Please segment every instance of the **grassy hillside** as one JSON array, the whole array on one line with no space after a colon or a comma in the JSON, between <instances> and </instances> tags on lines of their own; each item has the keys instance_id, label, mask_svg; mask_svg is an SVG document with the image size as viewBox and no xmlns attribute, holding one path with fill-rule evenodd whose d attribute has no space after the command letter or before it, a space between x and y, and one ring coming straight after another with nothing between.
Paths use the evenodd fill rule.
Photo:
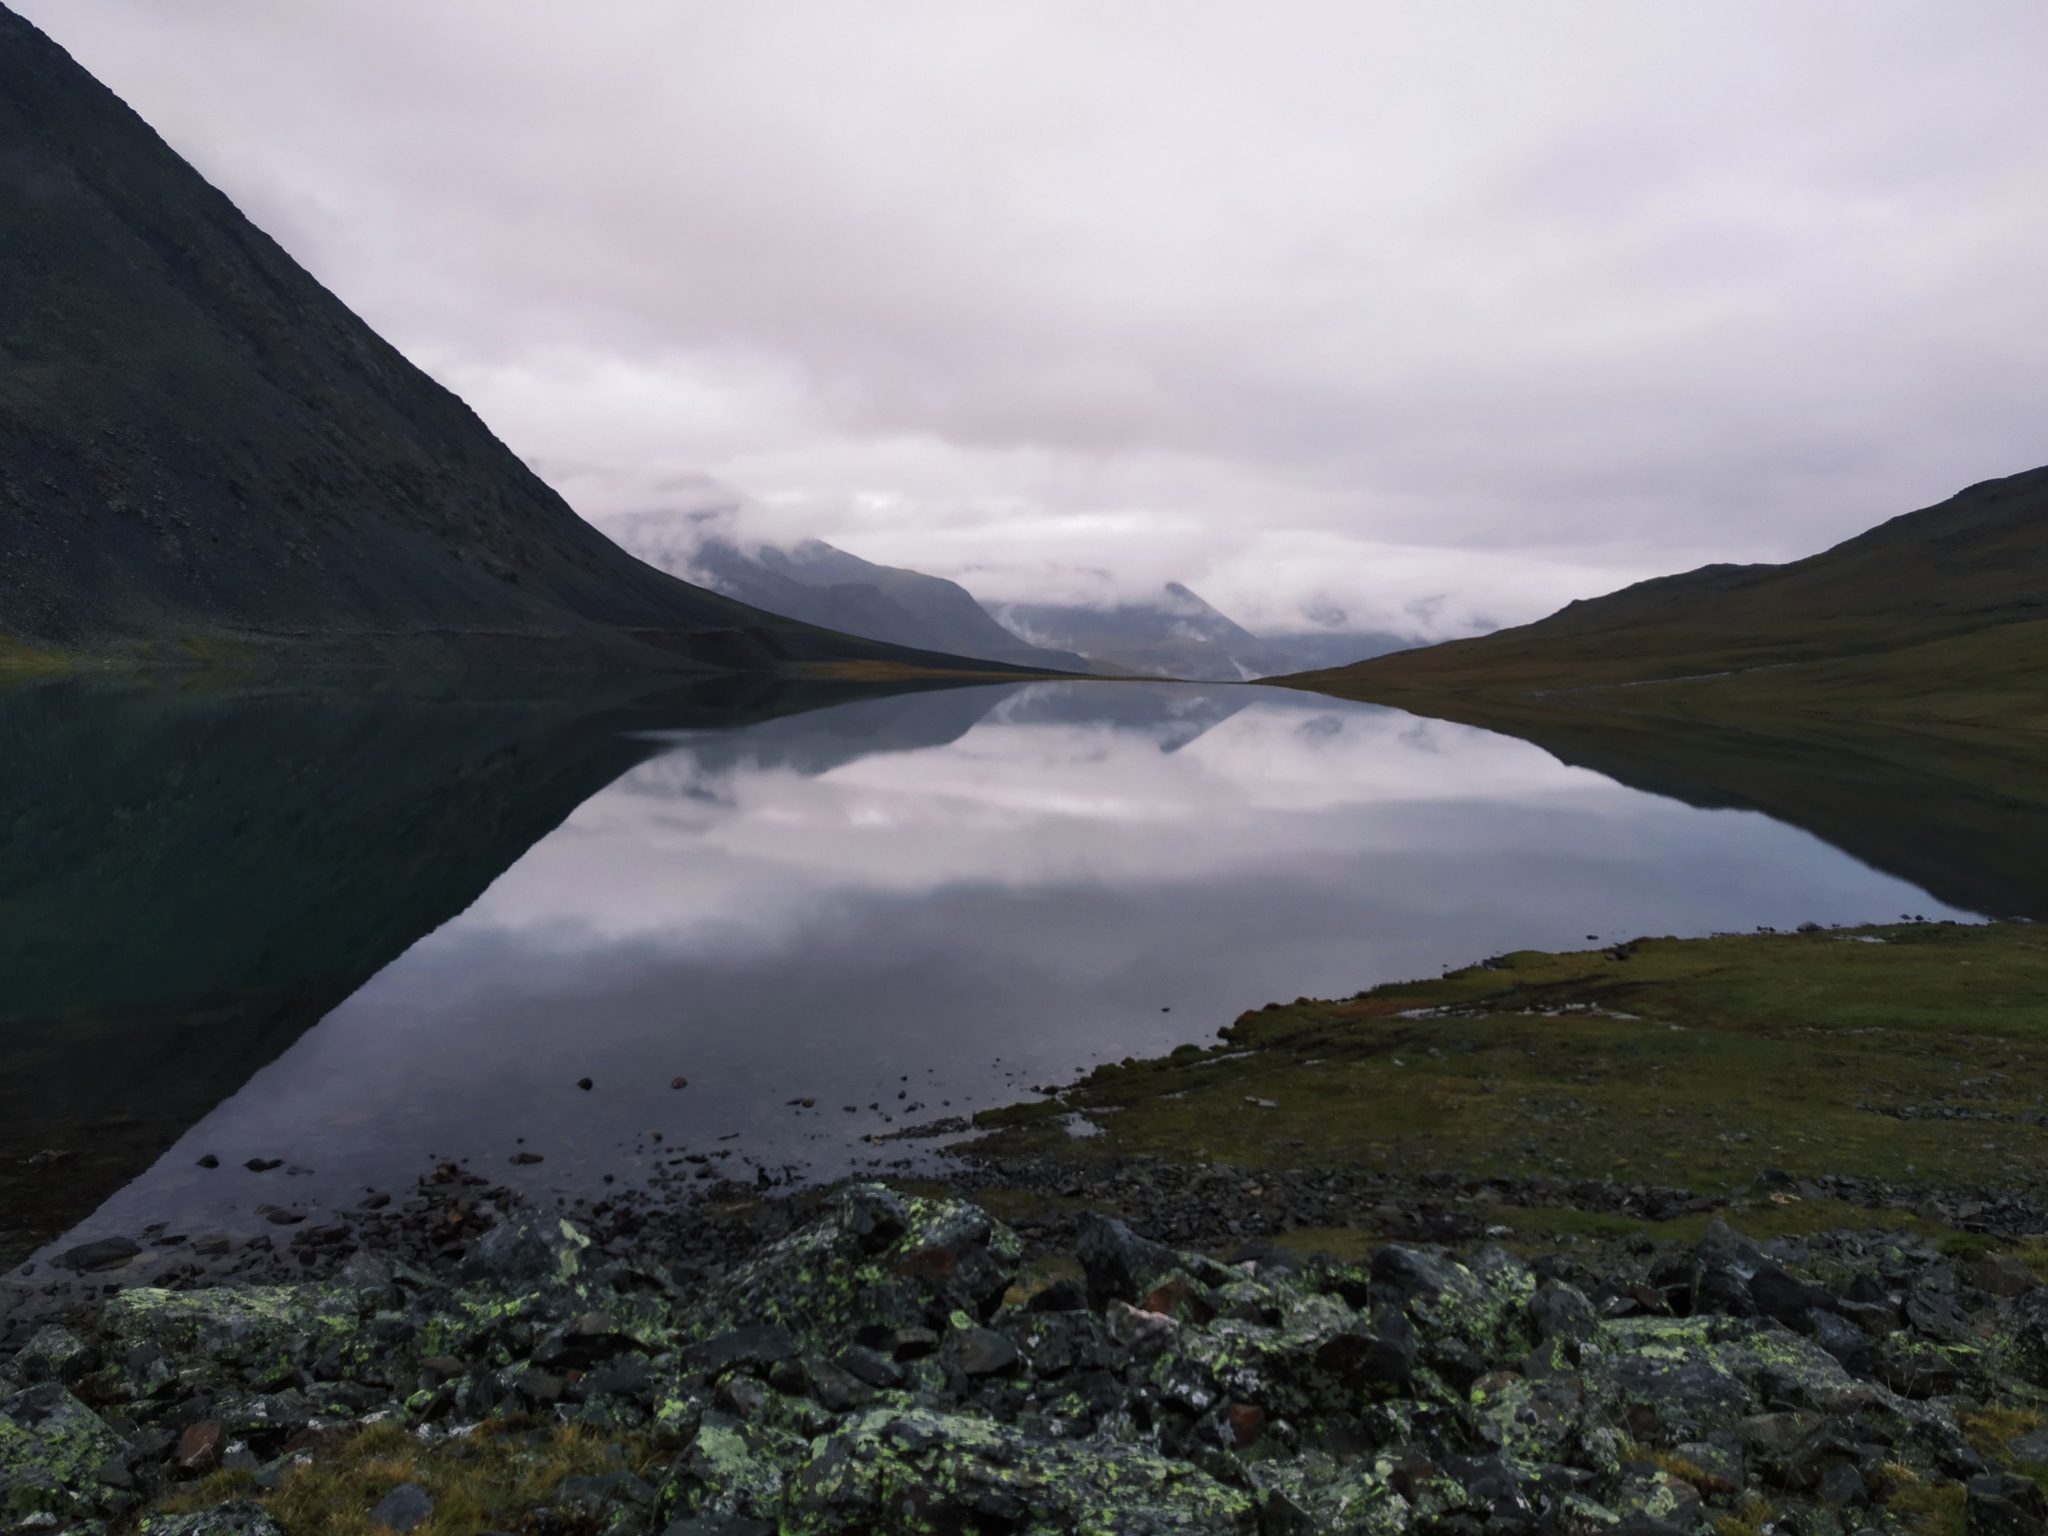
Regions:
<instances>
[{"instance_id":1,"label":"grassy hillside","mask_svg":"<svg viewBox=\"0 0 2048 1536\"><path fill-rule=\"evenodd\" d=\"M1404 694L1508 699L1561 690L1630 690L1599 703L1636 712L1726 718L1753 711L1832 712L2040 729L2048 688L2048 467L1971 487L1934 507L1900 516L1815 556L1783 566L1714 566L1646 582L1568 607L1534 624L1287 680L1324 691L1394 703Z\"/></svg>"},{"instance_id":2,"label":"grassy hillside","mask_svg":"<svg viewBox=\"0 0 2048 1536\"><path fill-rule=\"evenodd\" d=\"M1993 916L2048 917L2048 468L1972 487L1943 503L1893 520L1816 556L1784 566L1709 567L1575 604L1536 624L1279 681L1511 733L1633 786L1701 805L1754 809L1802 827L1956 905Z\"/></svg>"}]
</instances>

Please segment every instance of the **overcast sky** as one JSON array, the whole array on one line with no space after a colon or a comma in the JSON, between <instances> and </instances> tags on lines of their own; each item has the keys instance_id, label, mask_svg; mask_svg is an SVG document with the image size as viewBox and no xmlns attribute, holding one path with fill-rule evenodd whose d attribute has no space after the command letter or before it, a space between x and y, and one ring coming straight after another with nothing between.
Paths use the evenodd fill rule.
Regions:
<instances>
[{"instance_id":1,"label":"overcast sky","mask_svg":"<svg viewBox=\"0 0 2048 1536\"><path fill-rule=\"evenodd\" d=\"M2048 8L2038 0L1590 3L828 0L14 0L331 287L480 414L587 517L744 499L751 526L961 578L984 597L1106 595L1180 578L1253 628L1394 627L1436 635L1525 618L1635 577L1707 561L1793 558L1974 481L2048 462Z\"/></svg>"}]
</instances>

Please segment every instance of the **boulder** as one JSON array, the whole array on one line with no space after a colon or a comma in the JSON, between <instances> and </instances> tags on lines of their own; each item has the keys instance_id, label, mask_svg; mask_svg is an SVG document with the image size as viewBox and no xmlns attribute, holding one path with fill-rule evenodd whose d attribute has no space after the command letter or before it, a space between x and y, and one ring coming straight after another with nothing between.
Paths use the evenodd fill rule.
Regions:
<instances>
[{"instance_id":1,"label":"boulder","mask_svg":"<svg viewBox=\"0 0 2048 1536\"><path fill-rule=\"evenodd\" d=\"M0 1399L0 1513L12 1525L52 1518L61 1527L98 1515L113 1490L102 1480L101 1469L110 1462L119 1465L127 1448L103 1420L59 1382L44 1382Z\"/></svg>"},{"instance_id":2,"label":"boulder","mask_svg":"<svg viewBox=\"0 0 2048 1536\"><path fill-rule=\"evenodd\" d=\"M569 1286L583 1276L589 1239L564 1218L529 1207L515 1212L489 1231L470 1249L457 1273L460 1282L503 1289Z\"/></svg>"},{"instance_id":3,"label":"boulder","mask_svg":"<svg viewBox=\"0 0 2048 1536\"><path fill-rule=\"evenodd\" d=\"M1131 1442L1042 1441L990 1420L911 1408L872 1408L824 1440L792 1478L781 1527L792 1536L824 1536L886 1529L1160 1531L1252 1534L1258 1528L1257 1503L1249 1492L1219 1482L1195 1467Z\"/></svg>"},{"instance_id":4,"label":"boulder","mask_svg":"<svg viewBox=\"0 0 2048 1536\"><path fill-rule=\"evenodd\" d=\"M233 1501L193 1513L154 1516L144 1521L139 1528L141 1536L283 1536L281 1529L261 1506L251 1499Z\"/></svg>"},{"instance_id":5,"label":"boulder","mask_svg":"<svg viewBox=\"0 0 2048 1536\"><path fill-rule=\"evenodd\" d=\"M71 1386L99 1366L99 1354L64 1327L52 1324L39 1329L21 1349L14 1359L15 1372L23 1383L30 1384L57 1380Z\"/></svg>"},{"instance_id":6,"label":"boulder","mask_svg":"<svg viewBox=\"0 0 2048 1536\"><path fill-rule=\"evenodd\" d=\"M759 1325L786 1329L798 1352L831 1356L852 1342L907 1358L914 1350L917 1330L933 1341L958 1311L977 1321L993 1312L1015 1275L1023 1245L1013 1232L968 1202L901 1196L875 1185L846 1191L836 1210L773 1244L735 1271L712 1296L686 1309L682 1321L701 1337Z\"/></svg>"},{"instance_id":7,"label":"boulder","mask_svg":"<svg viewBox=\"0 0 2048 1536\"><path fill-rule=\"evenodd\" d=\"M1971 1478L1966 1485L1966 1517L1968 1536L2042 1536L2048 1529L2048 1502L2033 1479L2010 1474L1986 1473Z\"/></svg>"}]
</instances>

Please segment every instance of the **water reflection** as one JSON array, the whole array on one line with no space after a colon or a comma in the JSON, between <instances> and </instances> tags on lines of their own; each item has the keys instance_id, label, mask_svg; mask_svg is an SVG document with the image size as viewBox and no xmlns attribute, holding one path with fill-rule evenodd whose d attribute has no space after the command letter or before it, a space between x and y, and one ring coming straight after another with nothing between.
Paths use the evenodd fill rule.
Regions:
<instances>
[{"instance_id":1,"label":"water reflection","mask_svg":"<svg viewBox=\"0 0 2048 1536\"><path fill-rule=\"evenodd\" d=\"M515 1150L546 1158L521 1172L536 1193L576 1190L604 1173L632 1177L683 1148L727 1153L727 1165L832 1172L905 1154L863 1139L1016 1096L1098 1061L1208 1038L1240 1011L1277 997L1338 994L1507 948L1770 925L1948 915L1913 888L1753 811L1707 810L1637 792L1512 737L1277 689L1048 683L865 701L735 727L599 722L616 757L578 756L587 774L616 770L461 912L390 963L191 1131L86 1230L170 1216L242 1219L281 1177L242 1174L242 1159L275 1156L314 1170L290 1186L295 1202L407 1179L428 1156L469 1157L505 1177ZM203 1151L229 1166L211 1174L193 1167Z\"/></svg>"}]
</instances>

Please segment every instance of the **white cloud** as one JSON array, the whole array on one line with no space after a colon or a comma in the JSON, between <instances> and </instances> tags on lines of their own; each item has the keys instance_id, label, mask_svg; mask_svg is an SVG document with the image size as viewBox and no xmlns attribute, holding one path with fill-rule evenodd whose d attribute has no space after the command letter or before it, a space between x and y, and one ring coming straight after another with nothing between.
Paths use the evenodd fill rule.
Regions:
<instances>
[{"instance_id":1,"label":"white cloud","mask_svg":"<svg viewBox=\"0 0 2048 1536\"><path fill-rule=\"evenodd\" d=\"M299 0L27 0L21 5L393 340L455 387L589 516L677 503L716 481L764 509L775 524L1012 598L1185 580L1229 610L1277 624L1308 609L1396 615L1437 597L1438 628L1528 618L1569 597L1700 560L1795 556L1972 481L2038 462L2048 367L2034 343L2048 319L2048 11L2014 0L1950 7L1842 0L1643 7L1606 0L1247 6L1160 0L961 7L925 0L678 7L649 0Z\"/></svg>"}]
</instances>

